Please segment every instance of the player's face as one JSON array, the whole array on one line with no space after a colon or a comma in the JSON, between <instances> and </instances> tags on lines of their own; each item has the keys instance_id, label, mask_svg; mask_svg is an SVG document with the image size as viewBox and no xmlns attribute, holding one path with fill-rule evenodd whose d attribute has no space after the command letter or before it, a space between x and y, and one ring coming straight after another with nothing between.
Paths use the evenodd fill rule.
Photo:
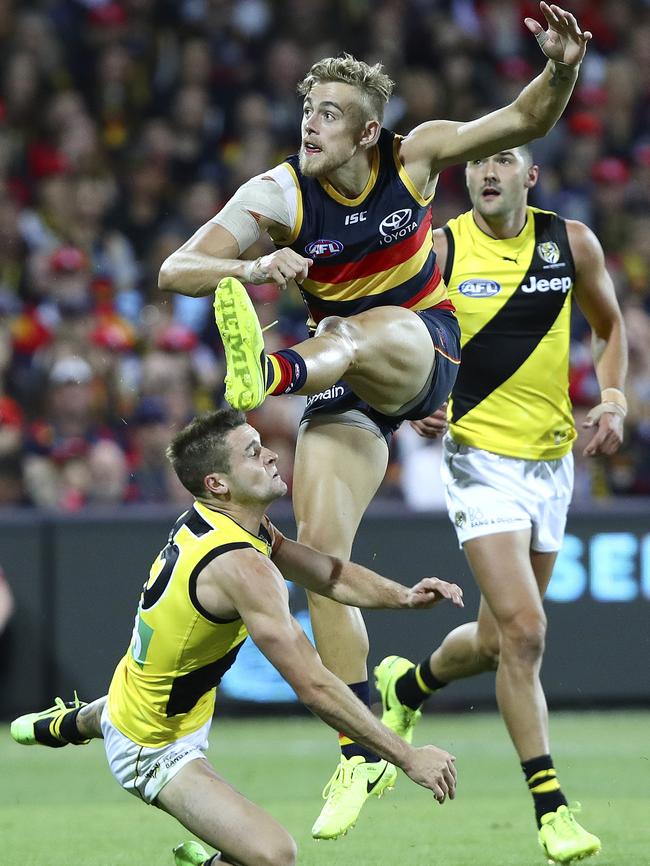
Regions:
<instances>
[{"instance_id":1,"label":"player's face","mask_svg":"<svg viewBox=\"0 0 650 866\"><path fill-rule=\"evenodd\" d=\"M248 424L244 424L231 431L228 436L228 444L230 448L230 469L227 475L229 489L233 501L242 505L252 505L267 504L284 495L287 491L287 486L280 476L277 466L277 454L262 445L257 431Z\"/></svg>"},{"instance_id":2,"label":"player's face","mask_svg":"<svg viewBox=\"0 0 650 866\"><path fill-rule=\"evenodd\" d=\"M473 207L484 217L503 216L526 205L528 189L534 185L537 175L537 168L530 165L524 153L515 149L502 151L492 156L471 161L466 165L466 182Z\"/></svg>"},{"instance_id":3,"label":"player's face","mask_svg":"<svg viewBox=\"0 0 650 866\"><path fill-rule=\"evenodd\" d=\"M363 116L358 91L351 85L339 82L325 82L314 86L304 100L299 159L301 172L306 176L323 177L341 167L351 159L357 151L364 128Z\"/></svg>"}]
</instances>

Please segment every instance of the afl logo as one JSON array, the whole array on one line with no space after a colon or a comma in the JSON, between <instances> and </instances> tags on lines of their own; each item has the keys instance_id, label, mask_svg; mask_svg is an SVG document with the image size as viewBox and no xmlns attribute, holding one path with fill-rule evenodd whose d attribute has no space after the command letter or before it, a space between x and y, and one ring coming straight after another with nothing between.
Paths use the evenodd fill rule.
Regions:
<instances>
[{"instance_id":1,"label":"afl logo","mask_svg":"<svg viewBox=\"0 0 650 866\"><path fill-rule=\"evenodd\" d=\"M398 210L390 214L382 220L379 227L381 235L389 235L394 232L396 232L403 228L410 222L412 215L412 210L407 208Z\"/></svg>"},{"instance_id":2,"label":"afl logo","mask_svg":"<svg viewBox=\"0 0 650 866\"><path fill-rule=\"evenodd\" d=\"M337 240L319 239L308 244L305 248L306 253L311 257L316 258L324 258L337 255L344 250L344 246L341 242Z\"/></svg>"},{"instance_id":3,"label":"afl logo","mask_svg":"<svg viewBox=\"0 0 650 866\"><path fill-rule=\"evenodd\" d=\"M499 293L502 287L499 283L491 280L483 280L475 278L463 282L459 285L458 290L464 296L477 298L490 297Z\"/></svg>"},{"instance_id":4,"label":"afl logo","mask_svg":"<svg viewBox=\"0 0 650 866\"><path fill-rule=\"evenodd\" d=\"M558 245L554 242L549 241L537 245L537 251L542 260L550 264L556 264L560 258L560 250Z\"/></svg>"}]
</instances>

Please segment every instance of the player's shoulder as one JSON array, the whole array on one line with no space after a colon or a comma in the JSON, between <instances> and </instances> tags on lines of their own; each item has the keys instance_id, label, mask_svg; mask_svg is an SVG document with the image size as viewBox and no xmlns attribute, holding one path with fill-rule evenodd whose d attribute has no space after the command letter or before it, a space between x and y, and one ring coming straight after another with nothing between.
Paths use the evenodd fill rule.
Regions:
<instances>
[{"instance_id":1,"label":"player's shoulder","mask_svg":"<svg viewBox=\"0 0 650 866\"><path fill-rule=\"evenodd\" d=\"M570 219L565 219L567 235L572 254L577 265L585 265L594 264L603 260L604 255L602 247L596 235L592 229L584 223L578 220Z\"/></svg>"},{"instance_id":2,"label":"player's shoulder","mask_svg":"<svg viewBox=\"0 0 650 866\"><path fill-rule=\"evenodd\" d=\"M443 241L447 242L453 239L456 243L460 242L469 237L474 226L473 213L471 209L463 212L457 216L449 219L443 226L434 230L434 238L438 238Z\"/></svg>"}]
</instances>

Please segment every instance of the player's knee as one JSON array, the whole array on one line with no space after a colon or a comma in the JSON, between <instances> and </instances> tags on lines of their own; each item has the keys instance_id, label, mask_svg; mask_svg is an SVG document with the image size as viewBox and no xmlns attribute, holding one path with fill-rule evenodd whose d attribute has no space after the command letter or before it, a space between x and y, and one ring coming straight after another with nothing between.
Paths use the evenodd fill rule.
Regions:
<instances>
[{"instance_id":1,"label":"player's knee","mask_svg":"<svg viewBox=\"0 0 650 866\"><path fill-rule=\"evenodd\" d=\"M358 337L358 329L354 323L347 319L337 316L329 316L322 320L319 324L316 331L316 336L320 337L325 336L331 337L347 347L351 361L355 360L357 355Z\"/></svg>"},{"instance_id":2,"label":"player's knee","mask_svg":"<svg viewBox=\"0 0 650 866\"><path fill-rule=\"evenodd\" d=\"M543 610L539 610L519 612L507 622L500 624L501 632L501 655L515 658L520 661L531 663L539 662L543 656L545 644L546 620Z\"/></svg>"},{"instance_id":3,"label":"player's knee","mask_svg":"<svg viewBox=\"0 0 650 866\"><path fill-rule=\"evenodd\" d=\"M484 636L479 633L478 638L478 651L481 658L484 662L487 670L496 670L499 664L500 650L498 635L494 635Z\"/></svg>"},{"instance_id":4,"label":"player's knee","mask_svg":"<svg viewBox=\"0 0 650 866\"><path fill-rule=\"evenodd\" d=\"M273 844L269 845L258 861L256 859L256 866L276 866L295 866L297 859L297 846L294 839L287 833L275 840Z\"/></svg>"}]
</instances>

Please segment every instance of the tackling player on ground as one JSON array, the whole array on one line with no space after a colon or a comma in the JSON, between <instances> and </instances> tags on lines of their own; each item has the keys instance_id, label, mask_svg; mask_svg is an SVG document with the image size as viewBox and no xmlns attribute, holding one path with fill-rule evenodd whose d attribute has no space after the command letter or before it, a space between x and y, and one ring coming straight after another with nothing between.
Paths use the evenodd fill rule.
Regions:
<instances>
[{"instance_id":1,"label":"tackling player on ground","mask_svg":"<svg viewBox=\"0 0 650 866\"><path fill-rule=\"evenodd\" d=\"M384 759L384 771L372 785L379 795L394 784L397 764L416 782L430 789L440 803L455 796L456 773L453 755L432 746L414 749L381 724L339 679L326 669L290 611L285 577L341 603L372 607L427 608L445 598L462 607L462 594L457 586L429 577L410 589L356 565L316 551L283 537L264 516L268 505L287 491L276 465L277 456L263 445L243 414L229 408L197 419L176 436L167 453L180 480L196 498L192 508L179 517L164 548L153 564L141 596L130 647L115 671L107 697L84 706L77 700L67 705L60 698L52 709L19 717L11 724L11 735L20 744L58 747L103 737L111 772L127 791L173 815L191 832L222 853L210 855L198 842L185 842L174 850L176 866L294 866L296 855L295 841L268 813L244 797L214 770L204 755L214 709L216 688L248 635L294 689L301 701L335 729L343 730Z\"/></svg>"}]
</instances>

